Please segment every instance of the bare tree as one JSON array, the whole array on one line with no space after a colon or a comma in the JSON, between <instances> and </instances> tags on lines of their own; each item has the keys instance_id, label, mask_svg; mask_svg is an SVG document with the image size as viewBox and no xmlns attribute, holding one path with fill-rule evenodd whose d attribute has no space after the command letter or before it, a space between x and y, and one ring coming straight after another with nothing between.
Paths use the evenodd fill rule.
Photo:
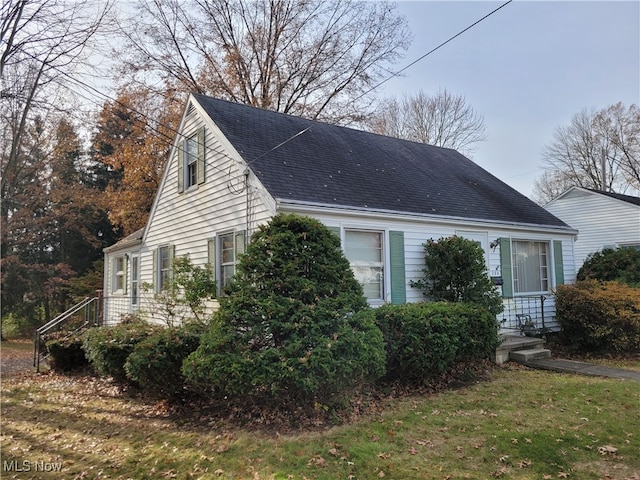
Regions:
<instances>
[{"instance_id":1,"label":"bare tree","mask_svg":"<svg viewBox=\"0 0 640 480\"><path fill-rule=\"evenodd\" d=\"M111 2L84 2L69 0L51 2L44 0L19 0L3 3L0 30L0 76L2 80L1 103L0 109L4 127L2 142L0 146L1 168L1 198L3 202L2 219L6 219L8 213L4 205L10 182L16 182L21 172L20 161L21 145L28 121L36 115L44 116L48 110L59 108L54 99L58 98L57 89L77 67L85 61L89 54L90 43L103 24L111 7Z\"/></svg>"},{"instance_id":2,"label":"bare tree","mask_svg":"<svg viewBox=\"0 0 640 480\"><path fill-rule=\"evenodd\" d=\"M636 105L625 108L620 102L600 110L588 112L584 110L574 115L569 125L556 128L552 142L545 147L543 154L544 173L535 183L533 193L535 199L540 203L545 203L551 200L571 186L576 186L598 190L624 193L630 188L640 188L640 111Z\"/></svg>"},{"instance_id":3,"label":"bare tree","mask_svg":"<svg viewBox=\"0 0 640 480\"><path fill-rule=\"evenodd\" d=\"M33 216L37 215L27 204L37 200L37 195L25 196L27 188L42 181L43 169L37 163L40 158L38 143L30 141L29 136L39 135L47 129L46 121L50 112L60 109L61 87L69 82L78 66L87 67L86 61L91 53L91 43L104 25L111 8L111 1L89 0L84 2L79 0L9 0L2 3L0 14L0 111L2 135L0 139L0 191L1 253L3 265L15 246L10 243L11 234L21 233L11 230L18 222L19 212L27 212Z\"/></svg>"},{"instance_id":4,"label":"bare tree","mask_svg":"<svg viewBox=\"0 0 640 480\"><path fill-rule=\"evenodd\" d=\"M143 0L139 5L134 28L125 28L128 42L122 53L129 74L142 81L150 81L150 74L182 90L199 92L234 101L277 111L336 122L359 121L365 116L370 105L364 94L388 71L384 69L397 60L411 42L406 20L395 12L395 7L386 1L366 2L346 0L325 1L317 0L281 0L263 1L229 0Z\"/></svg>"},{"instance_id":5,"label":"bare tree","mask_svg":"<svg viewBox=\"0 0 640 480\"><path fill-rule=\"evenodd\" d=\"M468 154L473 152L474 143L486 140L486 133L483 116L479 115L472 107L467 104L464 97L459 95L453 95L445 89L434 95L428 95L422 91L415 95L405 95L401 99L391 98L384 101L374 118L369 124L373 132L428 144L455 149Z\"/></svg>"}]
</instances>

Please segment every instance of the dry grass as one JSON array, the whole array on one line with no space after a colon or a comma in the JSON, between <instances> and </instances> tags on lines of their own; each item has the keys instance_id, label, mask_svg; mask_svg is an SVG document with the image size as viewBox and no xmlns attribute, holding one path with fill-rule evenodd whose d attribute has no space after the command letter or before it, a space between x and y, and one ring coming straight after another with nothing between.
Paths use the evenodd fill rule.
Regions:
<instances>
[{"instance_id":1,"label":"dry grass","mask_svg":"<svg viewBox=\"0 0 640 480\"><path fill-rule=\"evenodd\" d=\"M67 377L50 373L42 375L28 374L6 378L2 385L2 478L141 479L147 478L322 479L465 479L507 478L512 479L640 479L640 384L628 381L566 375L509 366L494 370L492 378L462 389L386 401L381 410L346 425L320 428L309 431L281 431L244 426L212 415L174 414L163 404L128 397L109 381L82 375ZM34 471L39 466L53 468L59 463L62 472ZM18 472L13 466L29 465L30 472Z\"/></svg>"}]
</instances>

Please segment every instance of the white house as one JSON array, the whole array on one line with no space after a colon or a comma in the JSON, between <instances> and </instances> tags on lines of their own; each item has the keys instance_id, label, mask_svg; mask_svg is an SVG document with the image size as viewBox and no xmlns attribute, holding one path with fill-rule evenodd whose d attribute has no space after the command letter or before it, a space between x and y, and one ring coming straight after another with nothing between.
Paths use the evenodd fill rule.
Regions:
<instances>
[{"instance_id":1,"label":"white house","mask_svg":"<svg viewBox=\"0 0 640 480\"><path fill-rule=\"evenodd\" d=\"M516 313L528 313L541 320L544 315L548 328L555 326L552 292L556 285L575 280L573 244L576 231L454 150L387 137L193 94L189 99L145 229L105 250L105 319L110 322L139 309L148 315L153 294L139 288L144 282L160 292L170 274L172 257L187 255L197 265L211 264L220 290L233 276L237 259L256 228L281 211L314 216L340 236L345 254L371 305L423 301L422 292L410 286L410 281L423 277L423 245L426 240L458 235L474 239L484 248L489 273L500 284L507 308L502 316L505 329L517 328Z\"/></svg>"},{"instance_id":2,"label":"white house","mask_svg":"<svg viewBox=\"0 0 640 480\"><path fill-rule=\"evenodd\" d=\"M593 190L579 187L572 187L543 207L579 232L574 246L576 271L580 269L589 254L600 251L606 248L631 247L640 248L640 197Z\"/></svg>"}]
</instances>

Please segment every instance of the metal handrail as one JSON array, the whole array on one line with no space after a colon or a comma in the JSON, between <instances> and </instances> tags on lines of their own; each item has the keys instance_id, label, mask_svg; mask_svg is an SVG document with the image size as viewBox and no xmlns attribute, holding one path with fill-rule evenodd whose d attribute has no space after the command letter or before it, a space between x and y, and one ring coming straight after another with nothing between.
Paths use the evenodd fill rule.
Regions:
<instances>
[{"instance_id":1,"label":"metal handrail","mask_svg":"<svg viewBox=\"0 0 640 480\"><path fill-rule=\"evenodd\" d=\"M92 303L96 304L94 315L94 325L98 323L99 314L98 310L100 297L87 297L78 303L37 329L34 338L34 361L33 366L36 367L36 372L39 372L39 368L41 356L40 349L42 335L49 331L71 317L73 315L84 308L85 310L85 322L73 332L76 332L90 324L88 312L88 308Z\"/></svg>"}]
</instances>

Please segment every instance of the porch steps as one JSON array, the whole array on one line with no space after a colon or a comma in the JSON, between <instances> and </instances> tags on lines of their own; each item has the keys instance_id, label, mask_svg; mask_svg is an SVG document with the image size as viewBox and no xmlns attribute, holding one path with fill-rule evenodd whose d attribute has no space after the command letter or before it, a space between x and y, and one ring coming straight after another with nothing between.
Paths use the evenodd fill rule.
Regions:
<instances>
[{"instance_id":1,"label":"porch steps","mask_svg":"<svg viewBox=\"0 0 640 480\"><path fill-rule=\"evenodd\" d=\"M539 357L535 357L536 360L542 358L549 358L552 353L548 350L544 349L544 345L545 341L541 338L512 335L507 335L503 337L503 341L500 346L496 349L495 359L495 363L502 364L510 360L522 363L526 363L526 361L533 361L535 355L543 355ZM521 352L527 352L532 351L539 353L533 353L527 354Z\"/></svg>"},{"instance_id":2,"label":"porch steps","mask_svg":"<svg viewBox=\"0 0 640 480\"><path fill-rule=\"evenodd\" d=\"M529 349L514 351L510 352L509 359L518 363L525 364L525 365L531 362L543 359L547 359L551 357L551 353L549 349L539 348L532 348L534 349Z\"/></svg>"}]
</instances>

